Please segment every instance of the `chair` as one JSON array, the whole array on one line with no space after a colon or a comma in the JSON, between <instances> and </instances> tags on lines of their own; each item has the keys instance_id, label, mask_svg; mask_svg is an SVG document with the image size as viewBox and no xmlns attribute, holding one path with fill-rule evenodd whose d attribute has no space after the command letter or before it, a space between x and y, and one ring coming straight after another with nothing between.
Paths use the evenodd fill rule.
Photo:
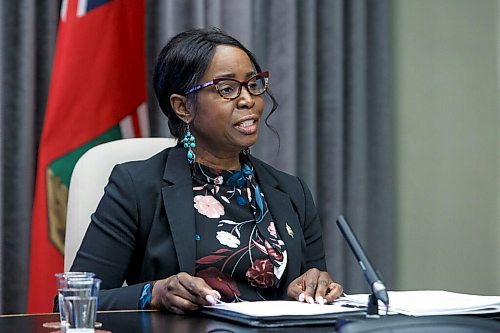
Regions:
<instances>
[{"instance_id":1,"label":"chair","mask_svg":"<svg viewBox=\"0 0 500 333\"><path fill-rule=\"evenodd\" d=\"M171 138L133 138L113 141L96 146L88 150L78 161L75 166L71 177L68 198L67 216L65 238L64 270L69 271L90 222L90 216L96 209L113 168L117 164L129 161L147 159L163 149L177 145L177 139Z\"/></svg>"}]
</instances>

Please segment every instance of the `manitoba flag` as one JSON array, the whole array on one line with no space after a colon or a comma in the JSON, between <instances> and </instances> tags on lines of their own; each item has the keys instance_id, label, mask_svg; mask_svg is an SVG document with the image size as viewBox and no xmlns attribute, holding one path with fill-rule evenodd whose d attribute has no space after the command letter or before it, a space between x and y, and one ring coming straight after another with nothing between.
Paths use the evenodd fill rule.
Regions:
<instances>
[{"instance_id":1,"label":"manitoba flag","mask_svg":"<svg viewBox=\"0 0 500 333\"><path fill-rule=\"evenodd\" d=\"M68 187L73 168L79 157L90 148L101 143L122 138L149 136L149 125L147 120L144 27L145 15L144 0L62 0L55 55L46 112L38 156L35 197L33 211L28 299L28 313L51 311L54 297L57 293L54 274L63 271L63 257Z\"/></svg>"}]
</instances>

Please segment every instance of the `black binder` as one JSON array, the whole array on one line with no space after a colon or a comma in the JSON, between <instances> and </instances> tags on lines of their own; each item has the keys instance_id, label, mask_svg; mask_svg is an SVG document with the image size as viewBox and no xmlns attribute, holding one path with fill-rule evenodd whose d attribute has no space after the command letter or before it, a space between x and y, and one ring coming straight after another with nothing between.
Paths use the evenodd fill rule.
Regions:
<instances>
[{"instance_id":1,"label":"black binder","mask_svg":"<svg viewBox=\"0 0 500 333\"><path fill-rule=\"evenodd\" d=\"M348 313L334 313L315 315L305 315L303 316L299 315L279 316L257 317L220 309L204 309L200 312L206 316L218 319L220 319L253 327L260 327L273 328L280 327L303 326L318 326L331 325L333 328L338 317L345 316ZM349 312L349 316L360 315L365 316L365 311L360 311L358 312Z\"/></svg>"}]
</instances>

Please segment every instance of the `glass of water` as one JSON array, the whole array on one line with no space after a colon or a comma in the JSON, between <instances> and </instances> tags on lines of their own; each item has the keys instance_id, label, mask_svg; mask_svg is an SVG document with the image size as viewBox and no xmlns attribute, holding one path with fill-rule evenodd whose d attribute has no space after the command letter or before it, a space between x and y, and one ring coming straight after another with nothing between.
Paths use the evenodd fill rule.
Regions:
<instances>
[{"instance_id":1,"label":"glass of water","mask_svg":"<svg viewBox=\"0 0 500 333\"><path fill-rule=\"evenodd\" d=\"M65 288L62 289L62 298L63 302L62 306L64 309L66 317L66 332L94 332L94 328L96 320L96 314L98 303L98 296L101 280L96 278L83 278L81 279L69 279Z\"/></svg>"},{"instance_id":2,"label":"glass of water","mask_svg":"<svg viewBox=\"0 0 500 333\"><path fill-rule=\"evenodd\" d=\"M94 275L94 273L88 272L66 272L64 273L57 273L56 276L57 285L58 293L58 298L60 317L60 324L63 329L68 327L67 322L67 313L66 308L64 305L64 301L63 290L67 290L67 294L72 292L68 289L74 289L75 282L70 284L70 281L83 281L87 280L91 282L88 283L92 283Z\"/></svg>"}]
</instances>

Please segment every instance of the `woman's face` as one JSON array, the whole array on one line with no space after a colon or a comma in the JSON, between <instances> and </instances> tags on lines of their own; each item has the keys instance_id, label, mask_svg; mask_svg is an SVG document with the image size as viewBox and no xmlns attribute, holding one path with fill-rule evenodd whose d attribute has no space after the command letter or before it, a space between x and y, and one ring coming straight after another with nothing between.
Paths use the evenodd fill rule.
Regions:
<instances>
[{"instance_id":1,"label":"woman's face","mask_svg":"<svg viewBox=\"0 0 500 333\"><path fill-rule=\"evenodd\" d=\"M209 86L198 91L194 118L190 124L191 133L196 137L196 146L218 157L225 157L237 154L243 149L251 146L256 142L260 120L264 109L263 95L254 96L249 93L246 87L242 87L240 96L231 100L225 99L221 97L214 86ZM236 47L224 45L218 45L213 57L204 75L201 84L220 77L233 78L243 81L256 74L254 66L247 54L242 50Z\"/></svg>"}]
</instances>

